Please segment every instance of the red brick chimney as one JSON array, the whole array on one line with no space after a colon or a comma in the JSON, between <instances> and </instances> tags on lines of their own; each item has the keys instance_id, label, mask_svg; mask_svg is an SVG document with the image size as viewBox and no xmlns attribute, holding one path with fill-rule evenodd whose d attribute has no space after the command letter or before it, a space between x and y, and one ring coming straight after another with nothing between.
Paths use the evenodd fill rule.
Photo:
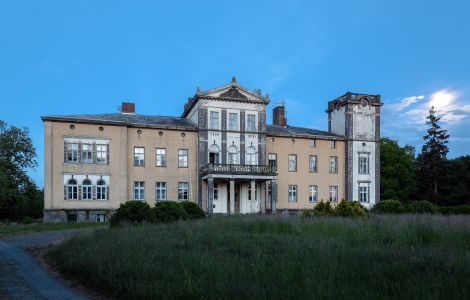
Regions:
<instances>
[{"instance_id":1,"label":"red brick chimney","mask_svg":"<svg viewBox=\"0 0 470 300\"><path fill-rule=\"evenodd\" d=\"M122 102L121 112L123 113L134 114L135 112L135 104L130 102Z\"/></svg>"},{"instance_id":2,"label":"red brick chimney","mask_svg":"<svg viewBox=\"0 0 470 300\"><path fill-rule=\"evenodd\" d=\"M287 126L287 119L285 116L285 106L283 102L281 102L274 107L273 112L273 125L286 126Z\"/></svg>"}]
</instances>

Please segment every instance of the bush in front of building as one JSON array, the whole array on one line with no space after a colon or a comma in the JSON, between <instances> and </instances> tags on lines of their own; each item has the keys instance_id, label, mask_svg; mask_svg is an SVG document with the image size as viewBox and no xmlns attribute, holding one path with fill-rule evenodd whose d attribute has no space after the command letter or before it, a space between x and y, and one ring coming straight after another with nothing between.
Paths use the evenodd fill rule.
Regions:
<instances>
[{"instance_id":1,"label":"bush in front of building","mask_svg":"<svg viewBox=\"0 0 470 300\"><path fill-rule=\"evenodd\" d=\"M351 201L351 206L353 209L354 216L360 217L364 217L365 218L369 216L367 209L363 206L361 205L359 201L353 201L352 203Z\"/></svg>"},{"instance_id":2,"label":"bush in front of building","mask_svg":"<svg viewBox=\"0 0 470 300\"><path fill-rule=\"evenodd\" d=\"M180 203L183 208L187 214L188 215L188 219L197 219L206 217L204 212L196 203L188 201L185 201Z\"/></svg>"},{"instance_id":3,"label":"bush in front of building","mask_svg":"<svg viewBox=\"0 0 470 300\"><path fill-rule=\"evenodd\" d=\"M372 212L376 213L385 214L398 214L407 212L407 207L397 200L393 200L391 199L389 200L384 200L379 202L375 204L372 210Z\"/></svg>"},{"instance_id":4,"label":"bush in front of building","mask_svg":"<svg viewBox=\"0 0 470 300\"><path fill-rule=\"evenodd\" d=\"M152 209L153 211L154 218L156 222L167 223L173 222L181 220L185 220L188 218L188 214L180 203L175 201L161 201L156 204L156 206Z\"/></svg>"},{"instance_id":5,"label":"bush in front of building","mask_svg":"<svg viewBox=\"0 0 470 300\"><path fill-rule=\"evenodd\" d=\"M439 208L434 204L426 200L421 200L419 201L413 201L408 204L406 209L408 213L412 213L419 214L427 213L434 214L439 212Z\"/></svg>"},{"instance_id":6,"label":"bush in front of building","mask_svg":"<svg viewBox=\"0 0 470 300\"><path fill-rule=\"evenodd\" d=\"M439 211L440 213L445 215L460 214L470 214L470 205L466 204L468 205L449 206L447 206L439 207Z\"/></svg>"},{"instance_id":7,"label":"bush in front of building","mask_svg":"<svg viewBox=\"0 0 470 300\"><path fill-rule=\"evenodd\" d=\"M365 208L357 201L356 201L351 202L344 199L340 201L340 203L335 207L334 214L334 215L344 217L367 217L367 212Z\"/></svg>"},{"instance_id":8,"label":"bush in front of building","mask_svg":"<svg viewBox=\"0 0 470 300\"><path fill-rule=\"evenodd\" d=\"M149 222L153 221L153 216L152 211L150 207L146 202L142 201L129 201L120 205L120 206L112 216L110 220L111 227L112 226L118 225L123 222L136 223Z\"/></svg>"},{"instance_id":9,"label":"bush in front of building","mask_svg":"<svg viewBox=\"0 0 470 300\"><path fill-rule=\"evenodd\" d=\"M324 216L333 215L334 211L329 201L323 202L323 200L322 200L314 207L313 212L313 214L316 216Z\"/></svg>"}]
</instances>

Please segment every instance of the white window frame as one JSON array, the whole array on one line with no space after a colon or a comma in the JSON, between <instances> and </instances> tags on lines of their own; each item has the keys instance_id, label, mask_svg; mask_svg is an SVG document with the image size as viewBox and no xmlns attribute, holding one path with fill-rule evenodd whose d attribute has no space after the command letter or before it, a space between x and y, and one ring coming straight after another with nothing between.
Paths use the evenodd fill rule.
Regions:
<instances>
[{"instance_id":1,"label":"white window frame","mask_svg":"<svg viewBox=\"0 0 470 300\"><path fill-rule=\"evenodd\" d=\"M76 179L72 178L67 181L67 200L78 200L78 183ZM75 183L70 183L73 181Z\"/></svg>"},{"instance_id":2,"label":"white window frame","mask_svg":"<svg viewBox=\"0 0 470 300\"><path fill-rule=\"evenodd\" d=\"M181 168L187 168L188 166L188 160L189 150L187 149L178 149L178 167Z\"/></svg>"},{"instance_id":3,"label":"white window frame","mask_svg":"<svg viewBox=\"0 0 470 300\"><path fill-rule=\"evenodd\" d=\"M78 159L79 145L78 143L67 143L67 153L66 158L68 163L78 163Z\"/></svg>"},{"instance_id":4,"label":"white window frame","mask_svg":"<svg viewBox=\"0 0 470 300\"><path fill-rule=\"evenodd\" d=\"M234 145L232 145L228 147L228 163L230 164L234 164L238 165L239 163L239 153L238 148Z\"/></svg>"},{"instance_id":5,"label":"white window frame","mask_svg":"<svg viewBox=\"0 0 470 300\"><path fill-rule=\"evenodd\" d=\"M297 155L295 154L288 154L288 171L291 172L297 172Z\"/></svg>"},{"instance_id":6,"label":"white window frame","mask_svg":"<svg viewBox=\"0 0 470 300\"><path fill-rule=\"evenodd\" d=\"M143 147L134 147L134 166L137 166L141 167L145 166L145 148Z\"/></svg>"},{"instance_id":7,"label":"white window frame","mask_svg":"<svg viewBox=\"0 0 470 300\"><path fill-rule=\"evenodd\" d=\"M156 148L156 166L159 167L166 167L167 163L166 152L166 148Z\"/></svg>"},{"instance_id":8,"label":"white window frame","mask_svg":"<svg viewBox=\"0 0 470 300\"><path fill-rule=\"evenodd\" d=\"M219 112L217 111L210 111L209 114L209 129L219 129Z\"/></svg>"},{"instance_id":9,"label":"white window frame","mask_svg":"<svg viewBox=\"0 0 470 300\"><path fill-rule=\"evenodd\" d=\"M312 203L316 203L318 200L318 186L316 185L309 185L309 202Z\"/></svg>"},{"instance_id":10,"label":"white window frame","mask_svg":"<svg viewBox=\"0 0 470 300\"><path fill-rule=\"evenodd\" d=\"M309 155L309 172L312 173L317 173L318 169L318 159L317 155Z\"/></svg>"},{"instance_id":11,"label":"white window frame","mask_svg":"<svg viewBox=\"0 0 470 300\"><path fill-rule=\"evenodd\" d=\"M107 153L108 149L108 145L104 144L97 144L96 147L96 162L99 164L107 164L108 160Z\"/></svg>"},{"instance_id":12,"label":"white window frame","mask_svg":"<svg viewBox=\"0 0 470 300\"><path fill-rule=\"evenodd\" d=\"M167 186L166 182L156 182L155 193L155 197L156 201L163 201L167 200Z\"/></svg>"},{"instance_id":13,"label":"white window frame","mask_svg":"<svg viewBox=\"0 0 470 300\"><path fill-rule=\"evenodd\" d=\"M247 131L254 132L258 131L257 130L256 121L256 115L254 114L247 114Z\"/></svg>"},{"instance_id":14,"label":"white window frame","mask_svg":"<svg viewBox=\"0 0 470 300\"><path fill-rule=\"evenodd\" d=\"M370 190L369 186L359 185L358 190L358 198L361 203L369 203L370 201Z\"/></svg>"},{"instance_id":15,"label":"white window frame","mask_svg":"<svg viewBox=\"0 0 470 300\"><path fill-rule=\"evenodd\" d=\"M365 154L359 154L358 163L359 161L359 174L369 174L369 155Z\"/></svg>"},{"instance_id":16,"label":"white window frame","mask_svg":"<svg viewBox=\"0 0 470 300\"><path fill-rule=\"evenodd\" d=\"M134 200L145 200L145 182L143 181L134 181L134 190L133 188L134 194Z\"/></svg>"},{"instance_id":17,"label":"white window frame","mask_svg":"<svg viewBox=\"0 0 470 300\"><path fill-rule=\"evenodd\" d=\"M189 199L189 183L187 182L178 182L178 201L188 201Z\"/></svg>"},{"instance_id":18,"label":"white window frame","mask_svg":"<svg viewBox=\"0 0 470 300\"><path fill-rule=\"evenodd\" d=\"M336 156L330 156L329 161L329 173L338 173L338 157Z\"/></svg>"},{"instance_id":19,"label":"white window frame","mask_svg":"<svg viewBox=\"0 0 470 300\"><path fill-rule=\"evenodd\" d=\"M237 131L238 129L239 118L238 117L238 113L230 112L229 113L229 120L228 129L233 131Z\"/></svg>"},{"instance_id":20,"label":"white window frame","mask_svg":"<svg viewBox=\"0 0 470 300\"><path fill-rule=\"evenodd\" d=\"M275 169L276 171L277 169L277 153L269 153L268 156L268 165L269 165ZM275 163L270 163L273 162Z\"/></svg>"},{"instance_id":21,"label":"white window frame","mask_svg":"<svg viewBox=\"0 0 470 300\"><path fill-rule=\"evenodd\" d=\"M329 201L333 203L337 203L338 201L338 186L329 186Z\"/></svg>"},{"instance_id":22,"label":"white window frame","mask_svg":"<svg viewBox=\"0 0 470 300\"><path fill-rule=\"evenodd\" d=\"M257 163L257 155L256 148L253 146L249 146L246 150L246 165L256 165Z\"/></svg>"},{"instance_id":23,"label":"white window frame","mask_svg":"<svg viewBox=\"0 0 470 300\"><path fill-rule=\"evenodd\" d=\"M85 143L81 145L82 149L81 162L85 164L92 164L93 162L93 144Z\"/></svg>"},{"instance_id":24,"label":"white window frame","mask_svg":"<svg viewBox=\"0 0 470 300\"><path fill-rule=\"evenodd\" d=\"M96 214L96 222L98 223L102 223L106 222L106 214Z\"/></svg>"},{"instance_id":25,"label":"white window frame","mask_svg":"<svg viewBox=\"0 0 470 300\"><path fill-rule=\"evenodd\" d=\"M91 180L87 179L84 179L82 183L82 200L92 200L93 198L92 186L93 187ZM86 181L90 182L88 183L90 184L85 184Z\"/></svg>"},{"instance_id":26,"label":"white window frame","mask_svg":"<svg viewBox=\"0 0 470 300\"><path fill-rule=\"evenodd\" d=\"M107 186L105 181L101 179L97 181L96 190L96 199L99 200L107 200ZM100 184L101 182L105 184Z\"/></svg>"},{"instance_id":27,"label":"white window frame","mask_svg":"<svg viewBox=\"0 0 470 300\"><path fill-rule=\"evenodd\" d=\"M289 185L288 190L288 202L292 203L296 203L297 201L297 185Z\"/></svg>"}]
</instances>

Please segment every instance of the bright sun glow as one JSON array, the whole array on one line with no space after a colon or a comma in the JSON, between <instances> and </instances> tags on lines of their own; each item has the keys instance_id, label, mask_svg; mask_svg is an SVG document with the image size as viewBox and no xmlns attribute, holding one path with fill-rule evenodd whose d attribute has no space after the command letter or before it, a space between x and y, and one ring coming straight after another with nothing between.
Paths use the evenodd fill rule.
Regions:
<instances>
[{"instance_id":1,"label":"bright sun glow","mask_svg":"<svg viewBox=\"0 0 470 300\"><path fill-rule=\"evenodd\" d=\"M441 91L439 91L433 94L431 98L430 105L430 106L434 106L437 109L446 107L455 99L455 95L452 93L445 90Z\"/></svg>"}]
</instances>

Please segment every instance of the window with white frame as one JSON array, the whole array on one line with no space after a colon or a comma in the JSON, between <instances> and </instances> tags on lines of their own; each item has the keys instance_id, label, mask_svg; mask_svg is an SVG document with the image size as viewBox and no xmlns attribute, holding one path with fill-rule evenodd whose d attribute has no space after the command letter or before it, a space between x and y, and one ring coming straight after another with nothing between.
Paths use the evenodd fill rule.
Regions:
<instances>
[{"instance_id":1,"label":"window with white frame","mask_svg":"<svg viewBox=\"0 0 470 300\"><path fill-rule=\"evenodd\" d=\"M91 200L92 198L92 184L90 180L88 179L84 179L82 183L82 199L85 200Z\"/></svg>"},{"instance_id":2,"label":"window with white frame","mask_svg":"<svg viewBox=\"0 0 470 300\"><path fill-rule=\"evenodd\" d=\"M332 173L336 173L338 172L337 163L338 158L335 156L330 156L329 165L329 172Z\"/></svg>"},{"instance_id":3,"label":"window with white frame","mask_svg":"<svg viewBox=\"0 0 470 300\"><path fill-rule=\"evenodd\" d=\"M143 181L138 181L134 182L134 200L144 200L145 184Z\"/></svg>"},{"instance_id":4,"label":"window with white frame","mask_svg":"<svg viewBox=\"0 0 470 300\"><path fill-rule=\"evenodd\" d=\"M332 202L337 202L338 200L338 187L336 186L329 186L329 201Z\"/></svg>"},{"instance_id":5,"label":"window with white frame","mask_svg":"<svg viewBox=\"0 0 470 300\"><path fill-rule=\"evenodd\" d=\"M336 142L337 141L333 140L331 141L330 142L330 148L332 149L336 149Z\"/></svg>"},{"instance_id":6,"label":"window with white frame","mask_svg":"<svg viewBox=\"0 0 470 300\"><path fill-rule=\"evenodd\" d=\"M188 167L188 150L186 149L179 149L178 152L178 165L180 168L184 168Z\"/></svg>"},{"instance_id":7,"label":"window with white frame","mask_svg":"<svg viewBox=\"0 0 470 300\"><path fill-rule=\"evenodd\" d=\"M67 199L70 200L77 200L78 198L78 185L76 180L72 178L73 179L68 180L67 185Z\"/></svg>"},{"instance_id":8,"label":"window with white frame","mask_svg":"<svg viewBox=\"0 0 470 300\"><path fill-rule=\"evenodd\" d=\"M96 222L101 223L106 222L106 215L104 214L96 214Z\"/></svg>"},{"instance_id":9,"label":"window with white frame","mask_svg":"<svg viewBox=\"0 0 470 300\"><path fill-rule=\"evenodd\" d=\"M238 130L238 114L236 113L229 113L229 122L228 126L229 130L233 130L234 131Z\"/></svg>"},{"instance_id":10,"label":"window with white frame","mask_svg":"<svg viewBox=\"0 0 470 300\"><path fill-rule=\"evenodd\" d=\"M288 157L288 171L291 172L296 172L297 170L297 155L293 154L289 154Z\"/></svg>"},{"instance_id":11,"label":"window with white frame","mask_svg":"<svg viewBox=\"0 0 470 300\"><path fill-rule=\"evenodd\" d=\"M369 156L366 154L360 154L359 157L359 174L369 174Z\"/></svg>"},{"instance_id":12,"label":"window with white frame","mask_svg":"<svg viewBox=\"0 0 470 300\"><path fill-rule=\"evenodd\" d=\"M309 172L314 173L318 172L317 171L317 155L310 155L309 158Z\"/></svg>"},{"instance_id":13,"label":"window with white frame","mask_svg":"<svg viewBox=\"0 0 470 300\"><path fill-rule=\"evenodd\" d=\"M288 192L288 202L297 202L297 185L289 185Z\"/></svg>"},{"instance_id":14,"label":"window with white frame","mask_svg":"<svg viewBox=\"0 0 470 300\"><path fill-rule=\"evenodd\" d=\"M143 147L135 147L134 150L134 166L144 166L145 160L145 148Z\"/></svg>"},{"instance_id":15,"label":"window with white frame","mask_svg":"<svg viewBox=\"0 0 470 300\"><path fill-rule=\"evenodd\" d=\"M318 198L318 189L317 185L309 185L309 202L317 202Z\"/></svg>"},{"instance_id":16,"label":"window with white frame","mask_svg":"<svg viewBox=\"0 0 470 300\"><path fill-rule=\"evenodd\" d=\"M250 183L248 190L248 200L251 200L249 201L253 200L251 194L252 196L251 189L251 185ZM257 199L257 194L256 183L254 186L255 202Z\"/></svg>"},{"instance_id":17,"label":"window with white frame","mask_svg":"<svg viewBox=\"0 0 470 300\"><path fill-rule=\"evenodd\" d=\"M167 198L167 191L166 182L156 182L156 189L155 193L156 197L156 201L160 201L168 199Z\"/></svg>"},{"instance_id":18,"label":"window with white frame","mask_svg":"<svg viewBox=\"0 0 470 300\"><path fill-rule=\"evenodd\" d=\"M165 167L166 165L166 160L167 162L166 155L166 149L164 148L157 148L156 151L156 166L161 167Z\"/></svg>"},{"instance_id":19,"label":"window with white frame","mask_svg":"<svg viewBox=\"0 0 470 300\"><path fill-rule=\"evenodd\" d=\"M78 151L79 147L78 143L67 143L67 152L66 159L67 157L67 162L74 162L72 163L78 162Z\"/></svg>"},{"instance_id":20,"label":"window with white frame","mask_svg":"<svg viewBox=\"0 0 470 300\"><path fill-rule=\"evenodd\" d=\"M309 147L311 148L315 148L316 146L316 140L315 139L311 139L310 141L309 139Z\"/></svg>"},{"instance_id":21,"label":"window with white frame","mask_svg":"<svg viewBox=\"0 0 470 300\"><path fill-rule=\"evenodd\" d=\"M367 186L359 186L358 193L359 191L359 201L362 203L369 203L369 187Z\"/></svg>"},{"instance_id":22,"label":"window with white frame","mask_svg":"<svg viewBox=\"0 0 470 300\"><path fill-rule=\"evenodd\" d=\"M219 197L217 196L219 195L218 191L218 187L217 183L214 183L213 186L213 200L218 200Z\"/></svg>"},{"instance_id":23,"label":"window with white frame","mask_svg":"<svg viewBox=\"0 0 470 300\"><path fill-rule=\"evenodd\" d=\"M256 115L252 114L248 114L247 117L247 131L252 131L252 132L256 131Z\"/></svg>"},{"instance_id":24,"label":"window with white frame","mask_svg":"<svg viewBox=\"0 0 470 300\"><path fill-rule=\"evenodd\" d=\"M179 182L178 185L178 200L181 201L187 201L189 198L189 183L185 182Z\"/></svg>"},{"instance_id":25,"label":"window with white frame","mask_svg":"<svg viewBox=\"0 0 470 300\"><path fill-rule=\"evenodd\" d=\"M211 144L209 148L209 163L212 164L218 164L220 163L219 158L219 153L220 151L219 146L215 145L217 144Z\"/></svg>"},{"instance_id":26,"label":"window with white frame","mask_svg":"<svg viewBox=\"0 0 470 300\"><path fill-rule=\"evenodd\" d=\"M269 153L268 156L268 165L274 169L275 170L277 170L277 154L273 153Z\"/></svg>"},{"instance_id":27,"label":"window with white frame","mask_svg":"<svg viewBox=\"0 0 470 300\"><path fill-rule=\"evenodd\" d=\"M246 151L246 164L249 165L256 165L256 148L253 146L249 146Z\"/></svg>"},{"instance_id":28,"label":"window with white frame","mask_svg":"<svg viewBox=\"0 0 470 300\"><path fill-rule=\"evenodd\" d=\"M97 144L96 147L96 157L97 163L102 164L107 164L108 160L107 155L107 145Z\"/></svg>"},{"instance_id":29,"label":"window with white frame","mask_svg":"<svg viewBox=\"0 0 470 300\"><path fill-rule=\"evenodd\" d=\"M239 154L238 153L238 148L234 145L230 145L228 149L228 158L229 164L238 164L238 158Z\"/></svg>"},{"instance_id":30,"label":"window with white frame","mask_svg":"<svg viewBox=\"0 0 470 300\"><path fill-rule=\"evenodd\" d=\"M81 162L84 163L89 164L93 163L93 144L82 144L82 158Z\"/></svg>"},{"instance_id":31,"label":"window with white frame","mask_svg":"<svg viewBox=\"0 0 470 300\"><path fill-rule=\"evenodd\" d=\"M219 129L219 112L215 111L210 111L210 119L209 128L212 129Z\"/></svg>"},{"instance_id":32,"label":"window with white frame","mask_svg":"<svg viewBox=\"0 0 470 300\"><path fill-rule=\"evenodd\" d=\"M103 180L101 179L97 181L96 191L97 191L96 195L96 199L99 200L107 200L107 189L106 182Z\"/></svg>"}]
</instances>

